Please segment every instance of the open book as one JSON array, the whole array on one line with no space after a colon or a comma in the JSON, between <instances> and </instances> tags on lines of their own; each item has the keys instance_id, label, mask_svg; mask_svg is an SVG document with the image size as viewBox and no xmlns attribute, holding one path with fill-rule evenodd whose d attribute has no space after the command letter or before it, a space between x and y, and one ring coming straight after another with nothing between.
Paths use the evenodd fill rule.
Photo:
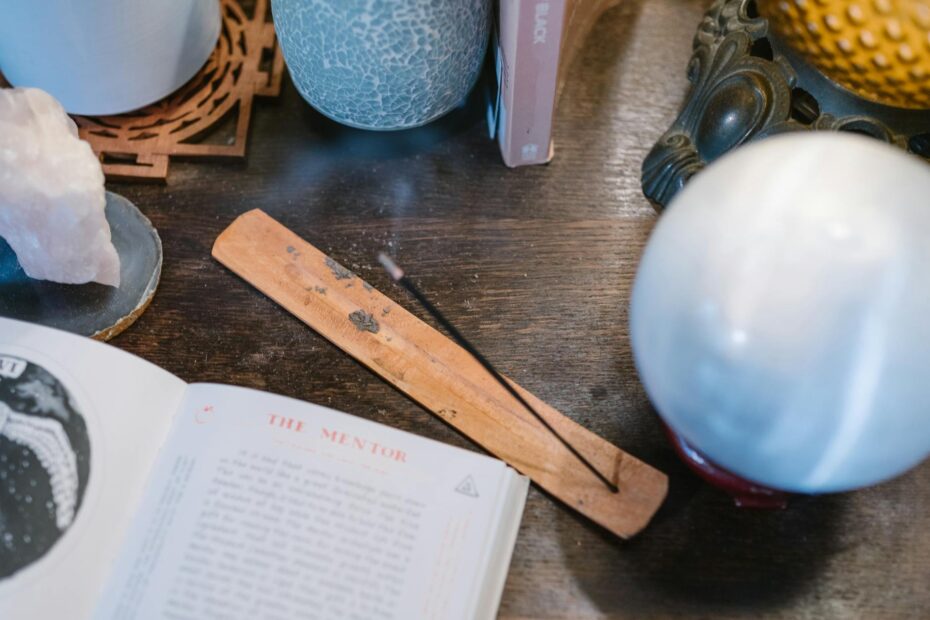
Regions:
<instances>
[{"instance_id":1,"label":"open book","mask_svg":"<svg viewBox=\"0 0 930 620\"><path fill-rule=\"evenodd\" d=\"M339 618L490 618L497 611L529 484L503 462L308 403L242 388L208 384L188 384L155 366L112 347L66 333L0 318L0 619L60 619Z\"/></svg>"}]
</instances>

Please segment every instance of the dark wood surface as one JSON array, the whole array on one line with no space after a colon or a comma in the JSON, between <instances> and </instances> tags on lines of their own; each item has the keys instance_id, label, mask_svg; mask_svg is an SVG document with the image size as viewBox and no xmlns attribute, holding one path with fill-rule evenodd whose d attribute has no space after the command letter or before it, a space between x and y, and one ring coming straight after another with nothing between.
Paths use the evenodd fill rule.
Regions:
<instances>
[{"instance_id":1,"label":"dark wood surface","mask_svg":"<svg viewBox=\"0 0 930 620\"><path fill-rule=\"evenodd\" d=\"M629 0L603 18L576 62L558 111L555 161L546 167L506 170L487 134L478 100L427 128L394 134L371 134L338 127L304 104L288 81L279 100L256 102L248 160L242 163L174 163L167 186L108 185L136 202L159 228L166 249L162 285L148 313L112 344L145 357L188 381L221 381L258 388L316 402L466 448L475 447L211 260L210 244L237 214L258 206L419 315L424 316L376 266L375 254L385 248L394 253L427 293L502 370L565 413L671 475L670 498L651 526L635 540L623 543L532 489L500 611L506 618L654 618L677 617L750 618L930 618L930 463L888 484L850 494L797 500L784 512L739 511L723 495L699 482L675 459L634 372L627 331L627 304L637 262L656 216L639 191L639 165L649 147L673 119L687 88L684 72L703 3L690 0Z\"/></svg>"}]
</instances>

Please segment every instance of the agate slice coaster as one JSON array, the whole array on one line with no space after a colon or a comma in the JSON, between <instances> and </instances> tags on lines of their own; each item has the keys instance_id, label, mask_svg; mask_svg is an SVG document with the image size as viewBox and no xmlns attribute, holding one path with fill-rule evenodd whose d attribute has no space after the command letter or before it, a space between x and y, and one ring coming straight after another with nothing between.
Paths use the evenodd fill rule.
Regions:
<instances>
[{"instance_id":1,"label":"agate slice coaster","mask_svg":"<svg viewBox=\"0 0 930 620\"><path fill-rule=\"evenodd\" d=\"M95 283L72 285L31 279L26 275L9 245L0 237L0 316L36 323L103 340L109 340L129 327L146 309L153 297L159 282L163 256L160 238L149 220L128 199L107 191L105 216L111 228L112 240L121 260L121 284L119 289Z\"/></svg>"}]
</instances>

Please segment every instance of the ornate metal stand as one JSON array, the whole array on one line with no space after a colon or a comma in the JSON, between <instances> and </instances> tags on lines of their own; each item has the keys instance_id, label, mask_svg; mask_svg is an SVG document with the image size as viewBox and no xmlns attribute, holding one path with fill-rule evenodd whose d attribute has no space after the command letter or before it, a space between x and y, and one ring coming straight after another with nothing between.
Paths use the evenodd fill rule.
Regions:
<instances>
[{"instance_id":1,"label":"ornate metal stand","mask_svg":"<svg viewBox=\"0 0 930 620\"><path fill-rule=\"evenodd\" d=\"M642 168L643 193L658 208L664 208L691 176L721 155L743 143L786 131L809 130L837 130L861 133L900 147L930 161L930 110L903 109L871 102L834 83L771 36L768 21L758 14L753 0L716 0L702 20L694 40L694 51L688 67L688 76L693 86L677 119L647 155Z\"/></svg>"}]
</instances>

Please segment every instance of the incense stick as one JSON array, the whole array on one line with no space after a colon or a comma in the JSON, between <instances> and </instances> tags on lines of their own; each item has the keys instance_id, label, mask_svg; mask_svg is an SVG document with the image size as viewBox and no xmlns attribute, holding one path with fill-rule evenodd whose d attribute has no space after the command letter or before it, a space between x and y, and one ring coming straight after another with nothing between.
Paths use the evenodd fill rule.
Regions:
<instances>
[{"instance_id":1,"label":"incense stick","mask_svg":"<svg viewBox=\"0 0 930 620\"><path fill-rule=\"evenodd\" d=\"M579 452L540 414L527 402L497 370L459 331L423 294L406 276L404 271L386 254L380 253L378 257L379 261L394 281L404 287L437 322L447 331L460 346L464 349L504 388L555 437L613 493L617 493L619 489Z\"/></svg>"}]
</instances>

